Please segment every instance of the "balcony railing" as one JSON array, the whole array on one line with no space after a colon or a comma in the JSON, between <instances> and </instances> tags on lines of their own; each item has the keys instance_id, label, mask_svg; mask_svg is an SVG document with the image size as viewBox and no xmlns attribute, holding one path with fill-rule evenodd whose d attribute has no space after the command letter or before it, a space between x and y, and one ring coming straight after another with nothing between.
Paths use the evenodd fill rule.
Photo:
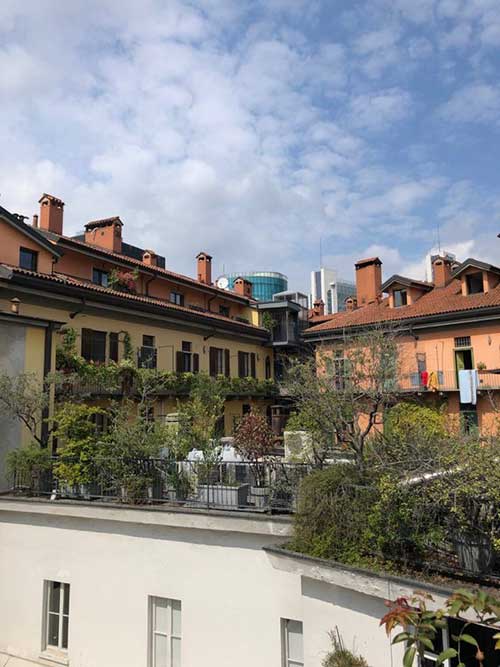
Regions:
<instances>
[{"instance_id":1,"label":"balcony railing","mask_svg":"<svg viewBox=\"0 0 500 667\"><path fill-rule=\"evenodd\" d=\"M313 470L313 466L306 464L292 464L275 460L263 463L231 463L223 462L210 465L201 461L173 461L166 459L126 459L100 460L94 464L87 465L84 475L85 484L68 484L58 469L59 458L54 457L48 469L34 471L16 470L13 475L12 492L19 494L40 497L145 505L181 506L188 508L236 510L278 513L294 513L296 506L300 481Z\"/></svg>"},{"instance_id":2,"label":"balcony railing","mask_svg":"<svg viewBox=\"0 0 500 667\"><path fill-rule=\"evenodd\" d=\"M447 370L445 371L430 371L425 374L417 371L410 373L401 375L398 380L398 386L400 391L407 392L459 391L458 378L458 373L454 370ZM500 374L486 371L478 371L479 384L477 389L481 391L500 390Z\"/></svg>"}]
</instances>

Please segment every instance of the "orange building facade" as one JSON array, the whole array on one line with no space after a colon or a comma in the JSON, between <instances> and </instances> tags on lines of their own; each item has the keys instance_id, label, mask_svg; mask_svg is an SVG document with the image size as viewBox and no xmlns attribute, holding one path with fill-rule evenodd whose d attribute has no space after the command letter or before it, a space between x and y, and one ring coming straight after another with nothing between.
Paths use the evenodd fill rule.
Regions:
<instances>
[{"instance_id":1,"label":"orange building facade","mask_svg":"<svg viewBox=\"0 0 500 667\"><path fill-rule=\"evenodd\" d=\"M435 257L433 261L433 282L422 282L394 274L382 284L382 263L378 257L361 260L356 264L357 295L346 303L346 311L333 315L308 329L303 337L315 347L318 357L342 345L346 337L378 327L388 327L396 335L398 343L398 391L401 397L445 406L449 415L468 428L474 424L484 434L497 432L500 414L500 268L471 258L459 264L444 257ZM460 391L465 376L476 378L472 394Z\"/></svg>"}]
</instances>

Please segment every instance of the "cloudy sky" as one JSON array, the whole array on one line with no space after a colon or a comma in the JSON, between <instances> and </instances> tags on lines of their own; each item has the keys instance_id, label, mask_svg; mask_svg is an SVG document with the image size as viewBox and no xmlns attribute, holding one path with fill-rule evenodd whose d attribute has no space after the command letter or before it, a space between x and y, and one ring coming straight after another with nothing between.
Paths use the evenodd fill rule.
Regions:
<instances>
[{"instance_id":1,"label":"cloudy sky","mask_svg":"<svg viewBox=\"0 0 500 667\"><path fill-rule=\"evenodd\" d=\"M0 1L0 204L13 211L33 215L42 191L65 199L65 233L77 233L88 220L120 214L128 240L165 254L169 268L193 274L195 254L202 249L213 253L216 270L278 270L290 275L292 287L307 288L309 271L319 264L319 242L322 237L323 261L350 276L354 259L377 253L383 259L385 276L397 271L423 278L421 259L440 235L443 248L499 263L500 201L500 0L29 0Z\"/></svg>"}]
</instances>

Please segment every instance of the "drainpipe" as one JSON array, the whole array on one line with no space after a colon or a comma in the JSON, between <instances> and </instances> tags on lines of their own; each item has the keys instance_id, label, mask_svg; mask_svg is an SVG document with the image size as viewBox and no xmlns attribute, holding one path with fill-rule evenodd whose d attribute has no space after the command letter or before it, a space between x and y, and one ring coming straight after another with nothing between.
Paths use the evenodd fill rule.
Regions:
<instances>
[{"instance_id":1,"label":"drainpipe","mask_svg":"<svg viewBox=\"0 0 500 667\"><path fill-rule=\"evenodd\" d=\"M211 302L219 295L214 295L210 297L207 302L207 311L210 312L211 312L210 307Z\"/></svg>"},{"instance_id":2,"label":"drainpipe","mask_svg":"<svg viewBox=\"0 0 500 667\"><path fill-rule=\"evenodd\" d=\"M149 287L150 283L154 281L156 277L154 274L145 284L145 295L148 296L149 296Z\"/></svg>"}]
</instances>

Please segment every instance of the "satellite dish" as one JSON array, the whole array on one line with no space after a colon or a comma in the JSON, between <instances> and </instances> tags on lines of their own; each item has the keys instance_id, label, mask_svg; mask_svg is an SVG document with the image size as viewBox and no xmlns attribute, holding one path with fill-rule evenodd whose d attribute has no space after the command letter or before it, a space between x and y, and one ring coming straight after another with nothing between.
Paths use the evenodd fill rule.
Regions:
<instances>
[{"instance_id":1,"label":"satellite dish","mask_svg":"<svg viewBox=\"0 0 500 667\"><path fill-rule=\"evenodd\" d=\"M221 277L217 280L216 284L218 288L226 290L229 286L229 281L227 277Z\"/></svg>"}]
</instances>

